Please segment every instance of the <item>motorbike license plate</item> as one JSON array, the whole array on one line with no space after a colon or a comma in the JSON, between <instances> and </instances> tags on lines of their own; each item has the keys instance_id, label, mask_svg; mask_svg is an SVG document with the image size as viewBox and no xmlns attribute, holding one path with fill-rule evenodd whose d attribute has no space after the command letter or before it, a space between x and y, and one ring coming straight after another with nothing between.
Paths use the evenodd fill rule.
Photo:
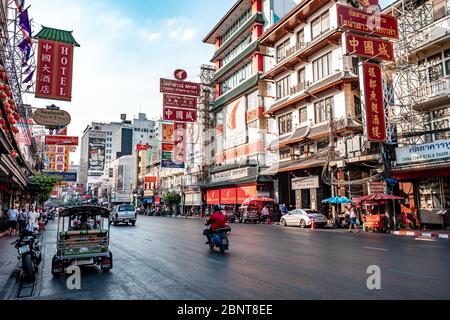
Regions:
<instances>
[{"instance_id":1,"label":"motorbike license plate","mask_svg":"<svg viewBox=\"0 0 450 320\"><path fill-rule=\"evenodd\" d=\"M30 252L30 246L28 245L24 246L23 246L19 248L19 254L24 254Z\"/></svg>"}]
</instances>

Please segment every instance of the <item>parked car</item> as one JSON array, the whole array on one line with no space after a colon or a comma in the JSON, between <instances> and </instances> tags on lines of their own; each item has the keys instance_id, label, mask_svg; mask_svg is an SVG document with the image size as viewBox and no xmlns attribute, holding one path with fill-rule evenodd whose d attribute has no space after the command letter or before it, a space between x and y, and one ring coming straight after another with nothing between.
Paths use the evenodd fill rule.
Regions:
<instances>
[{"instance_id":1,"label":"parked car","mask_svg":"<svg viewBox=\"0 0 450 320\"><path fill-rule=\"evenodd\" d=\"M121 204L123 205L118 205L113 208L111 212L111 222L112 224L113 222L116 227L119 223L123 223L127 224L131 223L134 227L135 226L137 218L137 214L136 210L133 205L129 204Z\"/></svg>"},{"instance_id":2,"label":"parked car","mask_svg":"<svg viewBox=\"0 0 450 320\"><path fill-rule=\"evenodd\" d=\"M314 218L317 227L325 227L327 224L327 220L326 216L322 214L315 210L309 209L296 209L291 211L287 214L281 218L281 226L298 226L304 228L311 227Z\"/></svg>"},{"instance_id":3,"label":"parked car","mask_svg":"<svg viewBox=\"0 0 450 320\"><path fill-rule=\"evenodd\" d=\"M260 216L258 207L253 205L248 205L250 206L241 206L240 209L239 222L245 224L250 221L254 223L260 223Z\"/></svg>"}]
</instances>

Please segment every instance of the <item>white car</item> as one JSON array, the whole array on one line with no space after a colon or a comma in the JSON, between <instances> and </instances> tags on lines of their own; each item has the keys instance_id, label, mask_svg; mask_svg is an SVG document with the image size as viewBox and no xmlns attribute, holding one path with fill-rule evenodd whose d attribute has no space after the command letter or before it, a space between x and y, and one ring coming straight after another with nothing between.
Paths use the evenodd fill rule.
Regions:
<instances>
[{"instance_id":1,"label":"white car","mask_svg":"<svg viewBox=\"0 0 450 320\"><path fill-rule=\"evenodd\" d=\"M302 228L311 227L313 218L317 227L325 227L327 224L327 217L315 210L309 209L296 209L291 211L287 214L281 218L281 226L298 226Z\"/></svg>"},{"instance_id":2,"label":"white car","mask_svg":"<svg viewBox=\"0 0 450 320\"><path fill-rule=\"evenodd\" d=\"M120 223L124 223L126 224L131 223L134 227L137 219L137 214L135 209L133 205L128 204L124 204L122 205L118 205L113 208L111 212L111 217L110 221L116 226Z\"/></svg>"}]
</instances>

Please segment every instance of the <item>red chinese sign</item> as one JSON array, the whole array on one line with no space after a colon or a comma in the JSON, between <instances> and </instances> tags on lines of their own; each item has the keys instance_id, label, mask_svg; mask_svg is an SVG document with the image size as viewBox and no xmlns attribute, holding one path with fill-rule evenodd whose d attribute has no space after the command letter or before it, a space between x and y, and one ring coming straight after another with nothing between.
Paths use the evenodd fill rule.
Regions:
<instances>
[{"instance_id":1,"label":"red chinese sign","mask_svg":"<svg viewBox=\"0 0 450 320\"><path fill-rule=\"evenodd\" d=\"M367 135L369 141L376 142L387 142L387 137L384 104L384 98L382 85L382 74L380 65L372 63L363 63L362 68L363 91L364 96L366 116Z\"/></svg>"},{"instance_id":2,"label":"red chinese sign","mask_svg":"<svg viewBox=\"0 0 450 320\"><path fill-rule=\"evenodd\" d=\"M163 115L163 119L166 121L188 122L196 122L197 120L197 111L193 110L187 110L183 109L173 108L164 107Z\"/></svg>"},{"instance_id":3,"label":"red chinese sign","mask_svg":"<svg viewBox=\"0 0 450 320\"><path fill-rule=\"evenodd\" d=\"M163 143L162 146L162 151L165 152L172 152L174 148L174 147L173 143Z\"/></svg>"},{"instance_id":4,"label":"red chinese sign","mask_svg":"<svg viewBox=\"0 0 450 320\"><path fill-rule=\"evenodd\" d=\"M201 88L200 84L182 81L178 81L166 79L160 79L160 92L170 94L175 94L191 96L200 96Z\"/></svg>"},{"instance_id":5,"label":"red chinese sign","mask_svg":"<svg viewBox=\"0 0 450 320\"><path fill-rule=\"evenodd\" d=\"M197 109L197 98L194 97L180 96L168 94L164 94L164 101L163 105L167 107L187 108L188 109Z\"/></svg>"},{"instance_id":6,"label":"red chinese sign","mask_svg":"<svg viewBox=\"0 0 450 320\"><path fill-rule=\"evenodd\" d=\"M136 147L136 151L146 151L148 150L148 146L145 144L137 144Z\"/></svg>"},{"instance_id":7,"label":"red chinese sign","mask_svg":"<svg viewBox=\"0 0 450 320\"><path fill-rule=\"evenodd\" d=\"M175 123L174 146L174 155L173 162L176 163L184 163L186 158L186 143L187 131L187 127L185 123Z\"/></svg>"},{"instance_id":8,"label":"red chinese sign","mask_svg":"<svg viewBox=\"0 0 450 320\"><path fill-rule=\"evenodd\" d=\"M59 145L74 146L78 146L79 144L79 138L77 137L63 136L46 136L45 139L45 144L48 145Z\"/></svg>"},{"instance_id":9,"label":"red chinese sign","mask_svg":"<svg viewBox=\"0 0 450 320\"><path fill-rule=\"evenodd\" d=\"M146 183L157 183L157 177L155 176L147 176L144 178L145 182Z\"/></svg>"},{"instance_id":10,"label":"red chinese sign","mask_svg":"<svg viewBox=\"0 0 450 320\"><path fill-rule=\"evenodd\" d=\"M241 204L248 198L253 197L257 197L257 188L255 184L254 186L238 187L237 190L237 200L239 204Z\"/></svg>"},{"instance_id":11,"label":"red chinese sign","mask_svg":"<svg viewBox=\"0 0 450 320\"><path fill-rule=\"evenodd\" d=\"M71 101L72 93L73 58L74 49L73 45L63 43L40 39L38 43L38 58L37 67L36 90L36 98L50 99L67 101Z\"/></svg>"},{"instance_id":12,"label":"red chinese sign","mask_svg":"<svg viewBox=\"0 0 450 320\"><path fill-rule=\"evenodd\" d=\"M237 189L235 188L227 188L221 190L221 204L226 205L236 204L237 202Z\"/></svg>"},{"instance_id":13,"label":"red chinese sign","mask_svg":"<svg viewBox=\"0 0 450 320\"><path fill-rule=\"evenodd\" d=\"M370 13L366 11L339 4L337 4L338 27L370 34L383 37L394 38L399 38L398 25L398 21L396 17L375 13Z\"/></svg>"},{"instance_id":14,"label":"red chinese sign","mask_svg":"<svg viewBox=\"0 0 450 320\"><path fill-rule=\"evenodd\" d=\"M220 203L220 190L208 190L207 193L207 204L210 205L215 205Z\"/></svg>"},{"instance_id":15,"label":"red chinese sign","mask_svg":"<svg viewBox=\"0 0 450 320\"><path fill-rule=\"evenodd\" d=\"M392 42L374 38L370 37L351 34L345 33L346 54L369 58L374 59L388 61L394 61L394 50Z\"/></svg>"}]
</instances>

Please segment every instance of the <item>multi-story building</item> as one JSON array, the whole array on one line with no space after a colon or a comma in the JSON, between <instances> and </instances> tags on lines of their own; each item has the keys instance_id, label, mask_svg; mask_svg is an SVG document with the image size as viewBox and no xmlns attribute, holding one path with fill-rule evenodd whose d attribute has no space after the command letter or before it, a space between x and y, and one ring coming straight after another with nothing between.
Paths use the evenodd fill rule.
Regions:
<instances>
[{"instance_id":1,"label":"multi-story building","mask_svg":"<svg viewBox=\"0 0 450 320\"><path fill-rule=\"evenodd\" d=\"M295 5L295 1L279 0L238 0L233 6L209 33L203 41L209 44L215 45L215 52L211 60L216 66L216 72L212 81L216 94L216 98L210 111L214 119L212 124L216 131L212 138L216 146L211 155L214 165L210 170L211 180L206 185L206 201L209 206L219 203L232 206L240 205L245 198L259 195L272 196L273 185L271 180L260 174L262 168L267 167L266 146L266 122L263 115L265 100L263 93L265 90L264 85L260 84L260 76L264 71L264 54L261 50L259 40L264 31L281 18Z\"/></svg>"},{"instance_id":2,"label":"multi-story building","mask_svg":"<svg viewBox=\"0 0 450 320\"><path fill-rule=\"evenodd\" d=\"M334 195L353 197L367 195L371 180L380 179L384 170L379 152L381 145L368 143L363 133L358 70L359 59L345 55L342 42L343 31L338 27L337 4L352 5L346 1L305 0L301 2L283 18L260 37L261 50L264 54L264 72L261 78L265 85L259 85L267 89L264 95L266 100L265 113L269 118L267 130L278 135L268 148L278 160L263 174L275 176L275 199L290 208L309 208L324 211L322 200Z\"/></svg>"},{"instance_id":3,"label":"multi-story building","mask_svg":"<svg viewBox=\"0 0 450 320\"><path fill-rule=\"evenodd\" d=\"M387 77L394 92L390 106L391 142L396 152L396 157L393 157L391 176L398 180L400 195L407 197L407 201L401 205L401 211L410 214L418 214L421 224L442 224L441 216L435 214L450 207L450 1L441 0L419 1L396 1L383 11L398 17L400 30L399 40L395 42L396 62L391 67ZM448 215L443 217L448 220Z\"/></svg>"}]
</instances>

